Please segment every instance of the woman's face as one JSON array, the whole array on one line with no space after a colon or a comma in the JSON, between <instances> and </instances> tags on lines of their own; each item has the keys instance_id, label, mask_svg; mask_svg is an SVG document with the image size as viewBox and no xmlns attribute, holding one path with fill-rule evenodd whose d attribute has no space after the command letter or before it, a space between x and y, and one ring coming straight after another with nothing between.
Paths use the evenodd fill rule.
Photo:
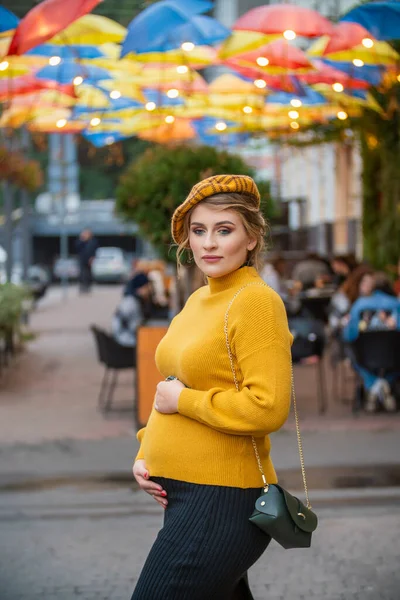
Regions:
<instances>
[{"instance_id":1,"label":"woman's face","mask_svg":"<svg viewBox=\"0 0 400 600\"><path fill-rule=\"evenodd\" d=\"M230 273L241 267L246 262L249 251L255 248L257 241L249 238L246 232L240 216L237 212L231 209L223 209L201 203L193 209L190 222L189 241L195 263L203 273L210 277L220 277Z\"/></svg>"},{"instance_id":2,"label":"woman's face","mask_svg":"<svg viewBox=\"0 0 400 600\"><path fill-rule=\"evenodd\" d=\"M374 279L373 275L369 274L365 274L362 278L360 282L359 289L360 296L366 296L371 295L372 292L374 288Z\"/></svg>"}]
</instances>

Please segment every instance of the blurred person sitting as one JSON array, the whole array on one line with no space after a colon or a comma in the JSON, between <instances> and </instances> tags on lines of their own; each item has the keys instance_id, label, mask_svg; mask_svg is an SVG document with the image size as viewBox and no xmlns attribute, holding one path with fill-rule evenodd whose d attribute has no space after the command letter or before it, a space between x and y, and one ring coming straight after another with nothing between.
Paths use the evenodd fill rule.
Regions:
<instances>
[{"instance_id":1,"label":"blurred person sitting","mask_svg":"<svg viewBox=\"0 0 400 600\"><path fill-rule=\"evenodd\" d=\"M286 292L284 280L286 269L286 261L283 256L278 255L270 261L266 262L262 270L261 269L260 275L264 282L281 296L285 296Z\"/></svg>"},{"instance_id":2,"label":"blurred person sitting","mask_svg":"<svg viewBox=\"0 0 400 600\"><path fill-rule=\"evenodd\" d=\"M75 243L75 249L78 256L79 264L79 288L81 293L87 293L91 290L92 282L92 263L96 254L96 251L98 247L98 242L94 237L90 229L84 229Z\"/></svg>"},{"instance_id":3,"label":"blurred person sitting","mask_svg":"<svg viewBox=\"0 0 400 600\"><path fill-rule=\"evenodd\" d=\"M317 281L324 277L329 278L331 275L330 267L324 259L317 254L311 252L307 254L306 258L299 261L293 269L291 279L301 282L302 289L306 290L315 287Z\"/></svg>"},{"instance_id":4,"label":"blurred person sitting","mask_svg":"<svg viewBox=\"0 0 400 600\"><path fill-rule=\"evenodd\" d=\"M372 294L356 299L350 311L349 320L343 331L343 339L347 342L352 342L356 340L361 332L394 329L400 330L400 301L396 297L387 275L380 272L375 274L375 282ZM353 366L362 379L367 395L365 410L369 412L374 412L381 398L384 409L390 412L396 410L396 402L391 391L391 385L399 375L392 375L385 378L381 378L358 366L353 359Z\"/></svg>"},{"instance_id":5,"label":"blurred person sitting","mask_svg":"<svg viewBox=\"0 0 400 600\"><path fill-rule=\"evenodd\" d=\"M149 279L152 292L152 318L159 319L167 319L169 315L169 301L167 293L165 270L165 264L161 261L151 261L147 275Z\"/></svg>"},{"instance_id":6,"label":"blurred person sitting","mask_svg":"<svg viewBox=\"0 0 400 600\"><path fill-rule=\"evenodd\" d=\"M330 264L333 273L331 277L331 282L334 286L338 288L344 283L349 276L352 270L353 270L350 261L346 255L336 255L331 259Z\"/></svg>"},{"instance_id":7,"label":"blurred person sitting","mask_svg":"<svg viewBox=\"0 0 400 600\"><path fill-rule=\"evenodd\" d=\"M136 334L138 327L144 324L149 317L148 312L148 306L151 293L149 281L146 275L142 273L137 273L128 284L124 291L124 295L115 312L112 319L112 334L115 340L123 346L136 347Z\"/></svg>"},{"instance_id":8,"label":"blurred person sitting","mask_svg":"<svg viewBox=\"0 0 400 600\"><path fill-rule=\"evenodd\" d=\"M364 296L368 296L373 292L375 284L374 271L369 265L362 264L352 271L337 291L333 295L328 310L329 317L328 320L331 332L335 337L339 334L348 321L348 316L351 308L358 298Z\"/></svg>"}]
</instances>

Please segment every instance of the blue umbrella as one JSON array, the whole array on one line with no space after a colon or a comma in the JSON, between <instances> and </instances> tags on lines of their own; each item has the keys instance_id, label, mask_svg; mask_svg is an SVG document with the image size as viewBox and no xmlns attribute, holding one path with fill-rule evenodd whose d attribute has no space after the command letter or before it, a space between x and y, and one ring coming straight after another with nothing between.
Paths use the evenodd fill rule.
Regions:
<instances>
[{"instance_id":1,"label":"blue umbrella","mask_svg":"<svg viewBox=\"0 0 400 600\"><path fill-rule=\"evenodd\" d=\"M326 98L316 91L306 86L303 86L303 92L305 92L298 97L301 99L302 105L308 106L326 104L327 102ZM289 106L291 101L294 97L292 93L284 92L283 91L267 96L266 100L266 104L281 104Z\"/></svg>"},{"instance_id":2,"label":"blue umbrella","mask_svg":"<svg viewBox=\"0 0 400 600\"><path fill-rule=\"evenodd\" d=\"M161 91L156 89L147 88L142 91L146 99L146 102L154 102L158 107L177 106L181 106L185 103L181 97L174 98L170 98L165 94Z\"/></svg>"},{"instance_id":3,"label":"blue umbrella","mask_svg":"<svg viewBox=\"0 0 400 600\"><path fill-rule=\"evenodd\" d=\"M231 35L231 31L215 19L207 16L198 15L191 18L187 23L176 28L172 35L169 35L165 42L161 43L158 47L153 49L153 51L161 51L172 50L180 47L183 42L191 42L197 45L212 45L221 42Z\"/></svg>"},{"instance_id":4,"label":"blue umbrella","mask_svg":"<svg viewBox=\"0 0 400 600\"><path fill-rule=\"evenodd\" d=\"M228 147L235 147L244 143L250 136L248 133L241 132L223 133L224 134L213 133L216 123L222 120L211 117L203 117L203 118L191 120L191 123L197 134L199 141L207 145L221 147L221 146ZM238 125L235 121L224 121L228 127L234 127Z\"/></svg>"},{"instance_id":5,"label":"blue umbrella","mask_svg":"<svg viewBox=\"0 0 400 600\"><path fill-rule=\"evenodd\" d=\"M193 5L198 5L198 1L191 0L183 2L183 0L163 0L148 7L132 20L128 27L128 31L122 47L121 56L122 57L131 52L138 53L143 53L157 51L164 51L166 48L166 44L170 44L168 48L175 48L179 46L174 44L177 28L192 22L193 20L200 11L193 11ZM198 31L198 27L193 23L193 27ZM193 41L187 38L183 41Z\"/></svg>"},{"instance_id":6,"label":"blue umbrella","mask_svg":"<svg viewBox=\"0 0 400 600\"><path fill-rule=\"evenodd\" d=\"M34 48L33 48L26 53L28 55L47 57L58 56L63 60L67 59L68 60L79 59L88 60L102 58L106 56L104 52L100 51L97 46L87 45L73 45L63 46L52 44L43 44Z\"/></svg>"},{"instance_id":7,"label":"blue umbrella","mask_svg":"<svg viewBox=\"0 0 400 600\"><path fill-rule=\"evenodd\" d=\"M107 145L110 145L118 141L125 139L130 136L121 135L121 133L116 131L106 132L95 132L91 130L85 130L82 134L84 138L88 140L92 144L96 147L103 147Z\"/></svg>"},{"instance_id":8,"label":"blue umbrella","mask_svg":"<svg viewBox=\"0 0 400 600\"><path fill-rule=\"evenodd\" d=\"M359 67L354 66L353 63L324 60L324 62L337 69L344 72L351 77L355 79L367 82L371 85L376 86L380 84L383 75L385 71L384 67L377 65L366 65Z\"/></svg>"},{"instance_id":9,"label":"blue umbrella","mask_svg":"<svg viewBox=\"0 0 400 600\"><path fill-rule=\"evenodd\" d=\"M13 13L4 7L0 6L0 33L3 33L14 30L18 26L19 20Z\"/></svg>"},{"instance_id":10,"label":"blue umbrella","mask_svg":"<svg viewBox=\"0 0 400 600\"><path fill-rule=\"evenodd\" d=\"M376 39L383 40L393 40L400 39L400 3L397 1L390 1L373 2L356 7L341 18L341 21L355 22L361 25L369 31Z\"/></svg>"},{"instance_id":11,"label":"blue umbrella","mask_svg":"<svg viewBox=\"0 0 400 600\"><path fill-rule=\"evenodd\" d=\"M112 77L106 69L94 66L84 65L70 61L65 60L56 66L45 66L36 73L37 78L45 79L55 81L62 84L67 84L72 83L76 76L80 76L84 78L86 83L101 80L111 79Z\"/></svg>"}]
</instances>

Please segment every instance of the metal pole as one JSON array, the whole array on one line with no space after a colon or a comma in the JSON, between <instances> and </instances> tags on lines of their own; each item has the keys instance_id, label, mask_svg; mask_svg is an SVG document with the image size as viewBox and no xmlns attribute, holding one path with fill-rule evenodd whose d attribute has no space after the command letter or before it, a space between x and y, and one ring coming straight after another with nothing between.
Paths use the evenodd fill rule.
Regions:
<instances>
[{"instance_id":1,"label":"metal pole","mask_svg":"<svg viewBox=\"0 0 400 600\"><path fill-rule=\"evenodd\" d=\"M29 192L23 188L21 191L21 206L22 210L21 227L22 249L22 275L23 281L26 281L28 269L31 263L31 243L29 222L30 218L30 199ZM21 149L24 153L28 153L29 151L30 140L28 131L25 129L22 130L21 145Z\"/></svg>"}]
</instances>

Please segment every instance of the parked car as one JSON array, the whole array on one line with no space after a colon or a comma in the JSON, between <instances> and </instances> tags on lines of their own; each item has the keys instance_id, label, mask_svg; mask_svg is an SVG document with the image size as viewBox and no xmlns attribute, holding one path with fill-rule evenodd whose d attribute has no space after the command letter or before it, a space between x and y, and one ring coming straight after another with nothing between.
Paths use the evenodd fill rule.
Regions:
<instances>
[{"instance_id":1,"label":"parked car","mask_svg":"<svg viewBox=\"0 0 400 600\"><path fill-rule=\"evenodd\" d=\"M79 263L77 258L72 256L67 258L63 258L59 257L55 260L53 268L53 278L55 281L59 281L67 279L69 281L77 281L79 277Z\"/></svg>"},{"instance_id":2,"label":"parked car","mask_svg":"<svg viewBox=\"0 0 400 600\"><path fill-rule=\"evenodd\" d=\"M122 249L115 247L101 247L97 249L95 257L92 263L92 273L93 279L97 282L119 283L127 281L130 271L130 265Z\"/></svg>"}]
</instances>

